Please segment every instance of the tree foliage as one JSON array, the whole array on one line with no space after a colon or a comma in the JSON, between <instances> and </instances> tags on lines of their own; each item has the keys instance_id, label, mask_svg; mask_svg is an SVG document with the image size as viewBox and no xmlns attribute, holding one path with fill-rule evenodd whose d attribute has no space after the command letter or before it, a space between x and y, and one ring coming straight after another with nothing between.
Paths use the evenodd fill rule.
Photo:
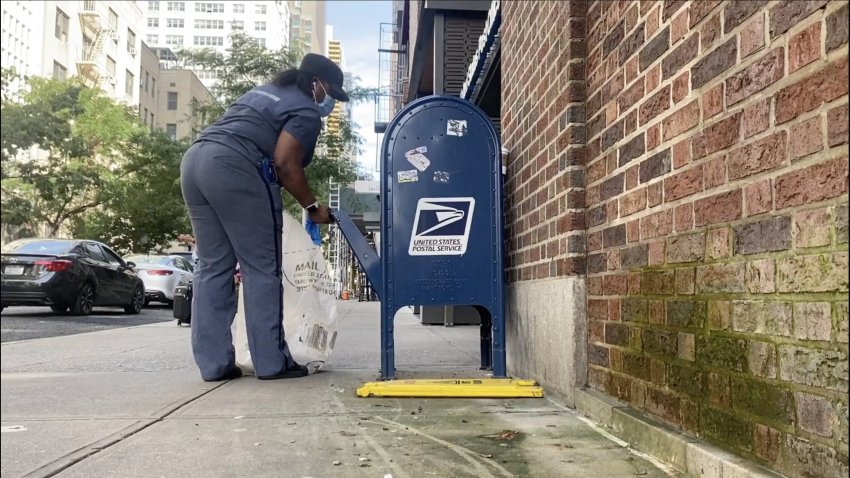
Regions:
<instances>
[{"instance_id":1,"label":"tree foliage","mask_svg":"<svg viewBox=\"0 0 850 478\"><path fill-rule=\"evenodd\" d=\"M226 55L211 49L180 51L178 55L184 65L217 71L218 84L211 89L214 99L213 103L196 105L196 115L202 115L213 120L222 115L228 106L251 89L268 81L281 70L297 68L303 55L301 49L297 47L269 50L262 47L251 37L241 33L231 34L231 45ZM356 179L355 158L363 139L355 132L355 125L342 116L339 131L330 131L326 128L319 137L312 163L305 171L309 183L316 196L326 199L330 179L346 184ZM353 101L363 100L375 94L373 90L354 86L348 92ZM289 201L286 208L295 213L301 209L294 201Z\"/></svg>"},{"instance_id":2,"label":"tree foliage","mask_svg":"<svg viewBox=\"0 0 850 478\"><path fill-rule=\"evenodd\" d=\"M161 131L153 133L140 133L134 136L124 151L123 162L112 186L112 196L105 206L73 220L71 229L75 237L86 237L102 241L123 252L138 252L159 250L171 242L180 234L190 230L180 186L180 162L188 145L187 141L175 141Z\"/></svg>"},{"instance_id":3,"label":"tree foliage","mask_svg":"<svg viewBox=\"0 0 850 478\"><path fill-rule=\"evenodd\" d=\"M187 143L172 140L162 133L151 133L139 121L133 109L110 98L101 90L87 87L77 80L60 81L44 78L15 78L13 73L4 71L3 84L19 81L23 88L16 97L4 95L2 105L2 222L34 232L46 224L48 235L55 236L70 231L73 236L104 241L122 252L129 252L139 247L158 249L189 228L179 184L179 164Z\"/></svg>"},{"instance_id":4,"label":"tree foliage","mask_svg":"<svg viewBox=\"0 0 850 478\"><path fill-rule=\"evenodd\" d=\"M55 235L67 221L103 204L110 198L113 180L122 150L133 135L142 129L130 108L116 103L99 90L86 87L76 80L63 81L34 77L25 80L19 101L4 97L2 105L2 133L0 137L2 160L2 213L4 223L34 228L39 224L47 225L50 235Z\"/></svg>"}]
</instances>

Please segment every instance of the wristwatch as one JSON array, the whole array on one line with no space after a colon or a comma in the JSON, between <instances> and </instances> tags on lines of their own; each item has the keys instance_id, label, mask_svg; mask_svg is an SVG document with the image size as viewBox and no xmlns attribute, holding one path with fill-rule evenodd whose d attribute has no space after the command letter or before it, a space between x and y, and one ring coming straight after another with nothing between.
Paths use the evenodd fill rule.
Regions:
<instances>
[{"instance_id":1,"label":"wristwatch","mask_svg":"<svg viewBox=\"0 0 850 478\"><path fill-rule=\"evenodd\" d=\"M307 212L311 214L319 210L319 202L315 202L303 208L307 211Z\"/></svg>"}]
</instances>

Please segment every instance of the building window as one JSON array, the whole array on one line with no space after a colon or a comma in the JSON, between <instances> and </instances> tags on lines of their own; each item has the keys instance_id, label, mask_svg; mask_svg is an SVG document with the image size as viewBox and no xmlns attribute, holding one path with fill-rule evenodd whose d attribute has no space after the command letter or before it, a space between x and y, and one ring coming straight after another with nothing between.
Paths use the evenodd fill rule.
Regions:
<instances>
[{"instance_id":1,"label":"building window","mask_svg":"<svg viewBox=\"0 0 850 478\"><path fill-rule=\"evenodd\" d=\"M159 26L159 18L148 18L147 22L147 26L150 28L158 28Z\"/></svg>"},{"instance_id":2,"label":"building window","mask_svg":"<svg viewBox=\"0 0 850 478\"><path fill-rule=\"evenodd\" d=\"M233 7L233 13L245 13L245 5L243 4L234 4Z\"/></svg>"},{"instance_id":3,"label":"building window","mask_svg":"<svg viewBox=\"0 0 850 478\"><path fill-rule=\"evenodd\" d=\"M67 68L55 61L53 63L53 78L60 81L63 81L67 79Z\"/></svg>"},{"instance_id":4,"label":"building window","mask_svg":"<svg viewBox=\"0 0 850 478\"><path fill-rule=\"evenodd\" d=\"M266 22L262 21L258 21L256 22L255 23L255 30L260 31L266 31Z\"/></svg>"},{"instance_id":5,"label":"building window","mask_svg":"<svg viewBox=\"0 0 850 478\"><path fill-rule=\"evenodd\" d=\"M225 9L224 3L210 3L200 2L195 4L195 11L205 13L224 13Z\"/></svg>"},{"instance_id":6,"label":"building window","mask_svg":"<svg viewBox=\"0 0 850 478\"><path fill-rule=\"evenodd\" d=\"M69 16L62 11L61 9L57 8L56 10L55 25L55 37L63 42L67 42L68 38L69 22Z\"/></svg>"},{"instance_id":7,"label":"building window","mask_svg":"<svg viewBox=\"0 0 850 478\"><path fill-rule=\"evenodd\" d=\"M145 77L144 88L145 92L148 92L149 91L149 87L150 77L149 72L145 71Z\"/></svg>"},{"instance_id":8,"label":"building window","mask_svg":"<svg viewBox=\"0 0 850 478\"><path fill-rule=\"evenodd\" d=\"M186 26L186 25L185 21L181 18L170 18L166 20L165 21L165 26L169 28L182 28Z\"/></svg>"},{"instance_id":9,"label":"building window","mask_svg":"<svg viewBox=\"0 0 850 478\"><path fill-rule=\"evenodd\" d=\"M185 2L167 2L167 11L185 12Z\"/></svg>"},{"instance_id":10,"label":"building window","mask_svg":"<svg viewBox=\"0 0 850 478\"><path fill-rule=\"evenodd\" d=\"M166 133L171 139L176 140L177 138L177 125L173 123L170 123L166 124Z\"/></svg>"},{"instance_id":11,"label":"building window","mask_svg":"<svg viewBox=\"0 0 850 478\"><path fill-rule=\"evenodd\" d=\"M151 112L150 117L151 132L155 130L155 116L153 112Z\"/></svg>"},{"instance_id":12,"label":"building window","mask_svg":"<svg viewBox=\"0 0 850 478\"><path fill-rule=\"evenodd\" d=\"M156 87L156 79L154 78L152 78L151 91L151 97L155 97Z\"/></svg>"},{"instance_id":13,"label":"building window","mask_svg":"<svg viewBox=\"0 0 850 478\"><path fill-rule=\"evenodd\" d=\"M266 46L266 39L264 38L255 38L255 40L257 43L261 48L265 48Z\"/></svg>"},{"instance_id":14,"label":"building window","mask_svg":"<svg viewBox=\"0 0 850 478\"><path fill-rule=\"evenodd\" d=\"M200 29L224 29L224 20L195 20L194 23L195 28Z\"/></svg>"},{"instance_id":15,"label":"building window","mask_svg":"<svg viewBox=\"0 0 850 478\"><path fill-rule=\"evenodd\" d=\"M157 35L147 35L146 39L146 43L150 45L154 46L158 45L159 41L159 36Z\"/></svg>"},{"instance_id":16,"label":"building window","mask_svg":"<svg viewBox=\"0 0 850 478\"><path fill-rule=\"evenodd\" d=\"M160 8L159 1L148 1L147 4L147 10L150 12L159 12Z\"/></svg>"},{"instance_id":17,"label":"building window","mask_svg":"<svg viewBox=\"0 0 850 478\"><path fill-rule=\"evenodd\" d=\"M182 47L184 43L184 37L181 35L166 35L166 39L165 43L169 46L173 46Z\"/></svg>"},{"instance_id":18,"label":"building window","mask_svg":"<svg viewBox=\"0 0 850 478\"><path fill-rule=\"evenodd\" d=\"M109 56L107 56L107 71L110 78L114 81L114 78L115 80L117 74L116 69L116 63L114 59Z\"/></svg>"},{"instance_id":19,"label":"building window","mask_svg":"<svg viewBox=\"0 0 850 478\"><path fill-rule=\"evenodd\" d=\"M258 14L263 15L267 14L267 6L265 5L256 5L255 8L255 13Z\"/></svg>"},{"instance_id":20,"label":"building window","mask_svg":"<svg viewBox=\"0 0 850 478\"><path fill-rule=\"evenodd\" d=\"M133 95L135 80L134 74L130 70L126 70L126 74L125 91L126 95L131 96Z\"/></svg>"},{"instance_id":21,"label":"building window","mask_svg":"<svg viewBox=\"0 0 850 478\"><path fill-rule=\"evenodd\" d=\"M167 109L171 111L177 110L178 100L178 94L179 93L170 91L168 92L167 101Z\"/></svg>"},{"instance_id":22,"label":"building window","mask_svg":"<svg viewBox=\"0 0 850 478\"><path fill-rule=\"evenodd\" d=\"M145 106L145 108L143 108L143 121L146 126L148 123L148 110Z\"/></svg>"},{"instance_id":23,"label":"building window","mask_svg":"<svg viewBox=\"0 0 850 478\"><path fill-rule=\"evenodd\" d=\"M118 15L115 11L110 8L109 10L109 14L108 19L109 19L109 23L113 30L117 30L118 28Z\"/></svg>"},{"instance_id":24,"label":"building window","mask_svg":"<svg viewBox=\"0 0 850 478\"><path fill-rule=\"evenodd\" d=\"M194 36L194 46L223 46L224 42L224 38L220 36Z\"/></svg>"},{"instance_id":25,"label":"building window","mask_svg":"<svg viewBox=\"0 0 850 478\"><path fill-rule=\"evenodd\" d=\"M136 48L136 34L132 30L128 28L127 33L127 51L135 56Z\"/></svg>"},{"instance_id":26,"label":"building window","mask_svg":"<svg viewBox=\"0 0 850 478\"><path fill-rule=\"evenodd\" d=\"M231 24L232 29L240 30L244 30L244 21L232 21Z\"/></svg>"}]
</instances>

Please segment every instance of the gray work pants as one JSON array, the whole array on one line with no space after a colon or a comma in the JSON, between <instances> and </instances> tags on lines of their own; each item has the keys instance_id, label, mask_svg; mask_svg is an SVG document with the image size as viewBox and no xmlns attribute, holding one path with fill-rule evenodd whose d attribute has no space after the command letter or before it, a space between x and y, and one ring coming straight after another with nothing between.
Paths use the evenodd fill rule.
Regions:
<instances>
[{"instance_id":1,"label":"gray work pants","mask_svg":"<svg viewBox=\"0 0 850 478\"><path fill-rule=\"evenodd\" d=\"M265 182L257 165L259 160L251 160L220 144L206 141L194 144L185 154L181 166L181 185L195 237L198 262L194 272L192 318L192 346L195 360L204 379L217 379L235 367L235 355L231 334L231 325L237 309L237 298L233 282L237 260L241 271L248 341L256 376L274 375L286 370L293 362L282 329L283 297L281 263L282 205L279 186Z\"/></svg>"}]
</instances>

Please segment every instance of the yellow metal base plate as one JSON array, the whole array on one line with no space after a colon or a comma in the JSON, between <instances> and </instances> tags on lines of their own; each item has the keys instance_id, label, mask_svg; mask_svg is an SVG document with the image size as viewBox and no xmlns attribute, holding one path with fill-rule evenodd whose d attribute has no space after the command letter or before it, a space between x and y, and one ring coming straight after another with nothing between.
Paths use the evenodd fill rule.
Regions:
<instances>
[{"instance_id":1,"label":"yellow metal base plate","mask_svg":"<svg viewBox=\"0 0 850 478\"><path fill-rule=\"evenodd\" d=\"M369 382L357 389L357 397L399 397L416 398L421 397L444 398L538 398L543 397L543 390L536 382L529 380L486 378L488 379L428 379L394 380L379 382Z\"/></svg>"}]
</instances>

